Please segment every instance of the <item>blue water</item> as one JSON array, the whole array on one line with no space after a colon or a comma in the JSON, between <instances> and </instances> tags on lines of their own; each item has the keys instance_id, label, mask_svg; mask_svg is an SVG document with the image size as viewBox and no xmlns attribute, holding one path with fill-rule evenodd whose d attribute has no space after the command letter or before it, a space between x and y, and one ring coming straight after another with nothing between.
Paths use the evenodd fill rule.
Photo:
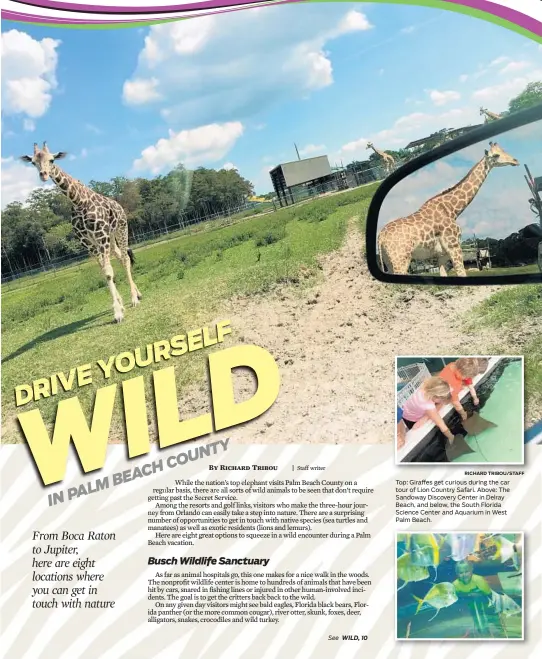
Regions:
<instances>
[{"instance_id":1,"label":"blue water","mask_svg":"<svg viewBox=\"0 0 542 659\"><path fill-rule=\"evenodd\" d=\"M480 414L483 418L496 424L497 427L488 429L476 437L465 435L466 442L474 452L457 457L453 462L523 463L522 376L522 365L520 361L511 361L504 369L501 376L497 380L489 397L480 410Z\"/></svg>"}]
</instances>

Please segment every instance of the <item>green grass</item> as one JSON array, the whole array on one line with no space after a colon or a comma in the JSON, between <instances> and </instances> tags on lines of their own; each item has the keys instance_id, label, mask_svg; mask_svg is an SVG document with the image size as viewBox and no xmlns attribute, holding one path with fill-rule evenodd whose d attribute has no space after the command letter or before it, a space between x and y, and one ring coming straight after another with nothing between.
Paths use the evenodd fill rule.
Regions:
<instances>
[{"instance_id":1,"label":"green grass","mask_svg":"<svg viewBox=\"0 0 542 659\"><path fill-rule=\"evenodd\" d=\"M470 315L470 330L475 331L480 328L487 327L497 329L502 338L498 344L492 347L493 354L504 354L510 351L509 345L521 346L513 352L523 354L525 362L525 387L526 397L530 410L540 417L542 416L542 331L542 285L522 285L507 288L493 295L478 306Z\"/></svg>"},{"instance_id":2,"label":"green grass","mask_svg":"<svg viewBox=\"0 0 542 659\"><path fill-rule=\"evenodd\" d=\"M18 441L21 437L14 422L16 413L30 409L34 404L15 409L14 387L86 363L94 364L98 360L209 324L221 317L222 302L235 294L252 295L267 293L279 284L301 285L319 275L317 256L337 249L342 243L349 218L355 215L364 218L375 184L224 226L214 222L196 233L189 233L135 251L134 278L143 295L142 304L135 309L130 308L128 286L120 264L113 262L118 287L127 307L124 324L113 324L111 298L98 265L90 260L71 268L30 278L25 282L14 282L3 286L2 312L3 346L2 382L4 441ZM77 394L88 417L93 403L95 387L144 373L150 390L151 367L124 375L116 374L110 382L99 377L99 368L94 368L94 385L39 401L38 407L50 427L59 399ZM190 383L205 382L205 350L175 358L178 388L180 392ZM226 340L233 344L241 341L234 326L232 336ZM116 419L120 419L120 394L118 394ZM167 361L156 366L169 366L173 362Z\"/></svg>"},{"instance_id":3,"label":"green grass","mask_svg":"<svg viewBox=\"0 0 542 659\"><path fill-rule=\"evenodd\" d=\"M531 265L503 268L493 268L481 271L467 271L467 276L482 276L487 277L515 275L516 274L531 274L540 272L538 268L537 264L529 264Z\"/></svg>"}]
</instances>

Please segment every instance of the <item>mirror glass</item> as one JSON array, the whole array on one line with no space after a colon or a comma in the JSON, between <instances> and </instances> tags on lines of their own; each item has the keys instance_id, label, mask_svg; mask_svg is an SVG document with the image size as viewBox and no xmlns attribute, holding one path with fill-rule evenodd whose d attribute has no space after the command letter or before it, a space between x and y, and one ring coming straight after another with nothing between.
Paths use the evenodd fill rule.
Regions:
<instances>
[{"instance_id":1,"label":"mirror glass","mask_svg":"<svg viewBox=\"0 0 542 659\"><path fill-rule=\"evenodd\" d=\"M423 276L487 276L537 273L542 272L542 121L537 121L497 135L489 141L479 142L436 161L415 171L393 187L383 201L379 214L377 236L377 253L378 267L389 274Z\"/></svg>"}]
</instances>

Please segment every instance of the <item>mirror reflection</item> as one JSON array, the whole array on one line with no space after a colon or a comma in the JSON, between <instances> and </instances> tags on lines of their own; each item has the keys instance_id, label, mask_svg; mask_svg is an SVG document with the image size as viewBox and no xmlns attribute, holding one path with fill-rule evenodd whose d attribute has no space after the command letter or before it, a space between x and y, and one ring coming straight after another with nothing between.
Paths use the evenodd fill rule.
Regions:
<instances>
[{"instance_id":1,"label":"mirror reflection","mask_svg":"<svg viewBox=\"0 0 542 659\"><path fill-rule=\"evenodd\" d=\"M380 209L377 236L377 255L379 266L386 273L422 276L489 276L542 272L542 120L500 134L491 141L474 144L418 170L401 181L389 192Z\"/></svg>"}]
</instances>

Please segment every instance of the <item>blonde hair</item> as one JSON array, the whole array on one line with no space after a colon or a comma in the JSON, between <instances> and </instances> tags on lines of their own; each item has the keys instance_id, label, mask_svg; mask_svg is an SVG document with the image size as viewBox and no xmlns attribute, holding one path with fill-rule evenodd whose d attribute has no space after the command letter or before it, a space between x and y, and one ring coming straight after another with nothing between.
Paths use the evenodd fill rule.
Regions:
<instances>
[{"instance_id":1,"label":"blonde hair","mask_svg":"<svg viewBox=\"0 0 542 659\"><path fill-rule=\"evenodd\" d=\"M456 368L461 375L465 378L471 378L475 376L479 373L479 363L477 358L459 358L455 363Z\"/></svg>"},{"instance_id":2,"label":"blonde hair","mask_svg":"<svg viewBox=\"0 0 542 659\"><path fill-rule=\"evenodd\" d=\"M429 377L422 385L422 388L425 394L431 398L437 398L443 401L451 400L451 389L449 384L443 379L437 376Z\"/></svg>"},{"instance_id":3,"label":"blonde hair","mask_svg":"<svg viewBox=\"0 0 542 659\"><path fill-rule=\"evenodd\" d=\"M487 370L489 362L489 358L479 358L477 359L478 365L478 374L482 374L483 373Z\"/></svg>"}]
</instances>

